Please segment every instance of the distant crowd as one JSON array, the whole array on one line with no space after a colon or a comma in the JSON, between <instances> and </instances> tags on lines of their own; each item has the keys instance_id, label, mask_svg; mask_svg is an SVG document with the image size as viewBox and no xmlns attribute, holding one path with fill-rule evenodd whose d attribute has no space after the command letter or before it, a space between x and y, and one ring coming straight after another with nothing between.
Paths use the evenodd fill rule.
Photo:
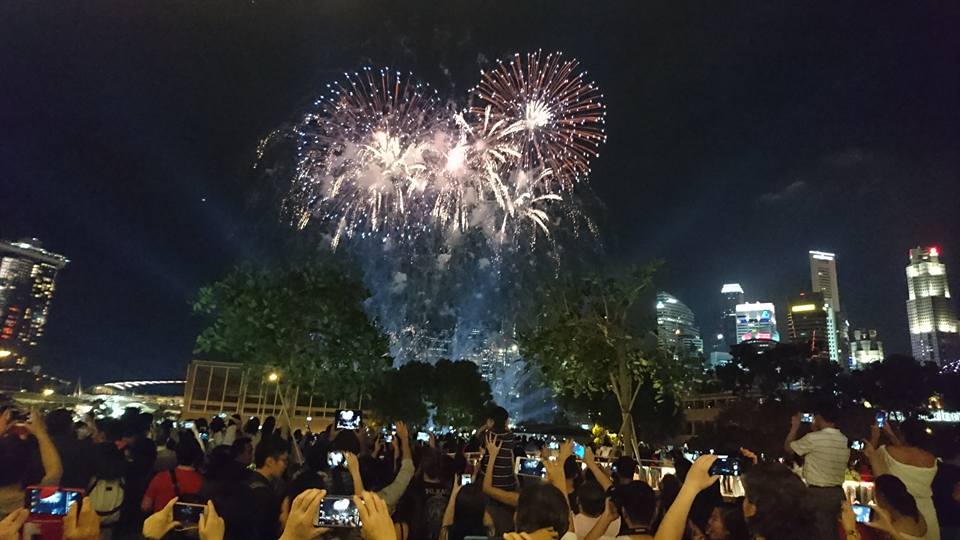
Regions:
<instances>
[{"instance_id":1,"label":"distant crowd","mask_svg":"<svg viewBox=\"0 0 960 540\"><path fill-rule=\"evenodd\" d=\"M470 540L501 538L508 540L608 540L612 539L701 540L787 540L960 539L960 465L957 444L937 455L925 446L925 425L916 419L897 425L878 414L869 440L851 441L836 427L833 407L798 413L785 428L783 456L768 460L743 447L733 455L699 454L680 447L665 449L656 462L666 474L651 476L626 451L593 446L592 441L520 435L511 431L507 411L493 408L484 423L468 433L411 432L401 421L372 428L359 411L340 411L323 433L287 429L272 417L243 419L237 415L156 422L152 415L130 409L119 418L76 417L71 410L25 411L11 404L0 409L0 540L47 538L122 540L133 538L269 539ZM851 466L867 481L867 494L843 489Z\"/></svg>"}]
</instances>

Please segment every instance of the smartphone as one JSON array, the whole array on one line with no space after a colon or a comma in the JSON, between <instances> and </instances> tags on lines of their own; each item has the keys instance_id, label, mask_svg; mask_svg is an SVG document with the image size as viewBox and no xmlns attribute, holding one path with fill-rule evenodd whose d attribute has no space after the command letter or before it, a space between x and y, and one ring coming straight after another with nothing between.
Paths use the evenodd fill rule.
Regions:
<instances>
[{"instance_id":1,"label":"smartphone","mask_svg":"<svg viewBox=\"0 0 960 540\"><path fill-rule=\"evenodd\" d=\"M207 442L209 441L209 434L206 432L204 432L200 434L200 437L202 441Z\"/></svg>"},{"instance_id":2,"label":"smartphone","mask_svg":"<svg viewBox=\"0 0 960 540\"><path fill-rule=\"evenodd\" d=\"M875 419L877 427L881 429L885 428L886 416L886 412L881 411L876 414Z\"/></svg>"},{"instance_id":3,"label":"smartphone","mask_svg":"<svg viewBox=\"0 0 960 540\"><path fill-rule=\"evenodd\" d=\"M174 520L180 523L183 528L192 528L198 524L201 516L205 508L205 505L199 504L176 502L173 508L173 516Z\"/></svg>"},{"instance_id":4,"label":"smartphone","mask_svg":"<svg viewBox=\"0 0 960 540\"><path fill-rule=\"evenodd\" d=\"M804 423L812 423L814 419L814 415L813 413L805 412L807 413L802 413L801 418L801 422Z\"/></svg>"},{"instance_id":5,"label":"smartphone","mask_svg":"<svg viewBox=\"0 0 960 540\"><path fill-rule=\"evenodd\" d=\"M327 453L327 462L328 466L332 469L345 467L347 463L347 459L343 452L339 451L332 451Z\"/></svg>"},{"instance_id":6,"label":"smartphone","mask_svg":"<svg viewBox=\"0 0 960 540\"><path fill-rule=\"evenodd\" d=\"M39 515L62 516L66 515L70 507L82 499L84 494L84 490L76 489L64 489L51 486L29 486L26 491L26 505L29 510L30 514Z\"/></svg>"},{"instance_id":7,"label":"smartphone","mask_svg":"<svg viewBox=\"0 0 960 540\"><path fill-rule=\"evenodd\" d=\"M543 478L546 476L546 470L542 461L537 458L522 458L517 458L516 474L523 476Z\"/></svg>"},{"instance_id":8,"label":"smartphone","mask_svg":"<svg viewBox=\"0 0 960 540\"><path fill-rule=\"evenodd\" d=\"M383 441L387 444L391 444L393 440L393 434L388 433L383 435Z\"/></svg>"},{"instance_id":9,"label":"smartphone","mask_svg":"<svg viewBox=\"0 0 960 540\"><path fill-rule=\"evenodd\" d=\"M855 515L855 521L858 523L869 523L871 520L872 509L870 506L862 504L853 504L851 506L853 511Z\"/></svg>"},{"instance_id":10,"label":"smartphone","mask_svg":"<svg viewBox=\"0 0 960 540\"><path fill-rule=\"evenodd\" d=\"M193 430L195 427L195 423L192 421L187 421L183 423L183 425L184 429Z\"/></svg>"},{"instance_id":11,"label":"smartphone","mask_svg":"<svg viewBox=\"0 0 960 540\"><path fill-rule=\"evenodd\" d=\"M582 460L585 458L585 447L579 443L573 442L573 452L575 456Z\"/></svg>"},{"instance_id":12,"label":"smartphone","mask_svg":"<svg viewBox=\"0 0 960 540\"><path fill-rule=\"evenodd\" d=\"M334 528L360 528L362 524L360 518L358 510L352 497L346 496L327 496L322 499L317 517L314 524L315 527Z\"/></svg>"},{"instance_id":13,"label":"smartphone","mask_svg":"<svg viewBox=\"0 0 960 540\"><path fill-rule=\"evenodd\" d=\"M559 442L557 441L552 441L547 444L547 448L550 450L554 450L555 451L559 450Z\"/></svg>"},{"instance_id":14,"label":"smartphone","mask_svg":"<svg viewBox=\"0 0 960 540\"><path fill-rule=\"evenodd\" d=\"M357 431L361 428L362 415L360 410L338 410L336 413L336 429L341 430L346 430Z\"/></svg>"},{"instance_id":15,"label":"smartphone","mask_svg":"<svg viewBox=\"0 0 960 540\"><path fill-rule=\"evenodd\" d=\"M851 443L850 448L853 450L858 451L862 451L864 447L864 442L859 440L855 440Z\"/></svg>"},{"instance_id":16,"label":"smartphone","mask_svg":"<svg viewBox=\"0 0 960 540\"><path fill-rule=\"evenodd\" d=\"M417 441L425 442L429 442L430 438L430 434L427 432L418 432L417 437Z\"/></svg>"},{"instance_id":17,"label":"smartphone","mask_svg":"<svg viewBox=\"0 0 960 540\"><path fill-rule=\"evenodd\" d=\"M740 476L740 462L738 458L724 455L719 455L708 471L708 474L712 476L716 475L725 476Z\"/></svg>"},{"instance_id":18,"label":"smartphone","mask_svg":"<svg viewBox=\"0 0 960 540\"><path fill-rule=\"evenodd\" d=\"M470 474L463 474L462 473L460 481L461 479L460 485L463 486L468 485L472 483L472 475Z\"/></svg>"}]
</instances>

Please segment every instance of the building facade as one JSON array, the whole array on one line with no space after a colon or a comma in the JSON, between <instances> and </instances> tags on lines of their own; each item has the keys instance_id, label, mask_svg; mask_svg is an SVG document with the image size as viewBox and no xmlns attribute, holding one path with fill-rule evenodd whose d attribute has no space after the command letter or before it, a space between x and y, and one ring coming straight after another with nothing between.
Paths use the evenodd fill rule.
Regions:
<instances>
[{"instance_id":1,"label":"building facade","mask_svg":"<svg viewBox=\"0 0 960 540\"><path fill-rule=\"evenodd\" d=\"M940 260L940 250L936 247L918 247L909 250L909 263L906 270L908 293L907 312L913 355L920 362L933 361L942 367L960 358L960 336L958 336L958 323L949 289L945 266Z\"/></svg>"},{"instance_id":2,"label":"building facade","mask_svg":"<svg viewBox=\"0 0 960 540\"><path fill-rule=\"evenodd\" d=\"M854 330L850 341L852 364L852 368L857 369L861 369L867 365L876 362L883 361L884 355L883 344L879 339L877 331L872 329L868 330L862 329Z\"/></svg>"},{"instance_id":3,"label":"building facade","mask_svg":"<svg viewBox=\"0 0 960 540\"><path fill-rule=\"evenodd\" d=\"M749 341L767 341L780 342L780 336L777 326L775 306L770 302L739 303L736 307L736 313L737 321L736 326L737 344Z\"/></svg>"},{"instance_id":4,"label":"building facade","mask_svg":"<svg viewBox=\"0 0 960 540\"><path fill-rule=\"evenodd\" d=\"M11 360L18 364L26 364L32 352L41 340L50 314L50 305L54 294L57 273L69 262L67 258L44 249L36 238L17 242L0 241L0 361Z\"/></svg>"},{"instance_id":5,"label":"building facade","mask_svg":"<svg viewBox=\"0 0 960 540\"><path fill-rule=\"evenodd\" d=\"M850 324L845 313L841 307L838 283L838 274L835 254L821 251L809 251L809 255L811 278L811 291L822 293L824 300L833 309L833 314L835 334L833 338L836 345L835 351L837 359L845 369L851 365L849 337Z\"/></svg>"},{"instance_id":6,"label":"building facade","mask_svg":"<svg viewBox=\"0 0 960 540\"><path fill-rule=\"evenodd\" d=\"M837 331L834 311L824 297L823 293L822 292L804 293L791 301L788 307L788 323L791 342L809 345L809 354L811 358L818 358L835 362L840 362L840 355L837 336Z\"/></svg>"},{"instance_id":7,"label":"building facade","mask_svg":"<svg viewBox=\"0 0 960 540\"><path fill-rule=\"evenodd\" d=\"M670 350L683 351L688 354L703 355L703 341L693 313L688 307L671 294L661 291L657 296L656 308L658 331L658 335Z\"/></svg>"},{"instance_id":8,"label":"building facade","mask_svg":"<svg viewBox=\"0 0 960 540\"><path fill-rule=\"evenodd\" d=\"M744 303L744 292L739 283L731 283L729 284L724 284L721 289L721 312L720 329L717 336L718 340L722 348L715 348L720 352L728 352L730 345L737 343L737 318L736 309L737 305Z\"/></svg>"}]
</instances>

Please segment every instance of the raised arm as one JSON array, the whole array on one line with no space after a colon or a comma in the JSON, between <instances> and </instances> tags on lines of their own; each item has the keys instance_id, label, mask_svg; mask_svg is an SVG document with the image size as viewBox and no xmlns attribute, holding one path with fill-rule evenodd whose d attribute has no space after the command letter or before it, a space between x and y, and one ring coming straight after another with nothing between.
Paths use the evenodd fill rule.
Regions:
<instances>
[{"instance_id":1,"label":"raised arm","mask_svg":"<svg viewBox=\"0 0 960 540\"><path fill-rule=\"evenodd\" d=\"M572 454L572 440L567 440L560 448L556 461L547 460L543 462L547 473L547 480L562 493L568 508L568 512L569 530L574 530L574 516L569 504L569 498L567 492L567 486L564 468L565 462Z\"/></svg>"},{"instance_id":2,"label":"raised arm","mask_svg":"<svg viewBox=\"0 0 960 540\"><path fill-rule=\"evenodd\" d=\"M678 495L667 511L656 533L655 540L681 540L685 530L689 512L695 498L702 490L710 486L718 480L720 476L710 476L708 471L718 456L708 454L702 456L696 460L689 471Z\"/></svg>"},{"instance_id":3,"label":"raised arm","mask_svg":"<svg viewBox=\"0 0 960 540\"><path fill-rule=\"evenodd\" d=\"M610 477L602 467L596 462L594 454L591 448L588 445L585 449L584 462L604 491L608 490L612 485L612 481Z\"/></svg>"},{"instance_id":4,"label":"raised arm","mask_svg":"<svg viewBox=\"0 0 960 540\"><path fill-rule=\"evenodd\" d=\"M791 443L796 440L800 424L801 414L797 412L791 419L791 427L784 442L784 449L787 455L794 455L795 453Z\"/></svg>"},{"instance_id":5,"label":"raised arm","mask_svg":"<svg viewBox=\"0 0 960 540\"><path fill-rule=\"evenodd\" d=\"M452 491L445 510L439 537L439 540L447 540L448 536L448 528L454 524L456 500L462 486L461 485L458 477L454 479Z\"/></svg>"},{"instance_id":6,"label":"raised arm","mask_svg":"<svg viewBox=\"0 0 960 540\"><path fill-rule=\"evenodd\" d=\"M412 459L408 430L403 422L397 422L397 432L393 442L401 447L402 458L401 465L392 483L381 490L378 494L387 505L392 512L396 506L412 479L415 471Z\"/></svg>"},{"instance_id":7,"label":"raised arm","mask_svg":"<svg viewBox=\"0 0 960 540\"><path fill-rule=\"evenodd\" d=\"M606 500L604 511L591 529L584 538L584 540L597 540L603 536L604 536L610 526L619 516L616 508L612 500L608 497Z\"/></svg>"},{"instance_id":8,"label":"raised arm","mask_svg":"<svg viewBox=\"0 0 960 540\"><path fill-rule=\"evenodd\" d=\"M349 452L344 453L348 470L352 480L354 488L354 495L360 495L365 491L364 488L362 478L360 472L359 460L357 456Z\"/></svg>"},{"instance_id":9,"label":"raised arm","mask_svg":"<svg viewBox=\"0 0 960 540\"><path fill-rule=\"evenodd\" d=\"M55 485L59 484L63 472L61 460L58 452L47 432L44 419L39 411L35 408L30 412L30 417L26 425L27 429L37 438L42 463L44 470L44 475L41 481L41 485Z\"/></svg>"},{"instance_id":10,"label":"raised arm","mask_svg":"<svg viewBox=\"0 0 960 540\"><path fill-rule=\"evenodd\" d=\"M500 451L502 445L492 433L487 433L485 439L485 445L488 455L488 461L484 476L482 487L483 492L495 500L504 504L515 507L517 506L519 497L518 493L504 490L493 486L493 476L496 458Z\"/></svg>"}]
</instances>

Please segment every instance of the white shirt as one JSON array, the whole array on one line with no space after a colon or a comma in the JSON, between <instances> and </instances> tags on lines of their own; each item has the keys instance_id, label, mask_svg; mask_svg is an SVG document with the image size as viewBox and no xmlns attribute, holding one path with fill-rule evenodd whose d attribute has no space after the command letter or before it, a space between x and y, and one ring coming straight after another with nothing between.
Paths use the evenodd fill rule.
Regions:
<instances>
[{"instance_id":1,"label":"white shirt","mask_svg":"<svg viewBox=\"0 0 960 540\"><path fill-rule=\"evenodd\" d=\"M808 486L825 487L841 486L843 481L850 454L850 450L847 437L835 428L827 428L811 432L800 439L791 442L790 447L798 455L804 457L802 477Z\"/></svg>"},{"instance_id":2,"label":"white shirt","mask_svg":"<svg viewBox=\"0 0 960 540\"><path fill-rule=\"evenodd\" d=\"M591 517L582 513L574 514L574 529L577 539L581 540L587 536L601 516ZM607 529L602 536L616 537L619 532L621 523L618 517Z\"/></svg>"}]
</instances>

